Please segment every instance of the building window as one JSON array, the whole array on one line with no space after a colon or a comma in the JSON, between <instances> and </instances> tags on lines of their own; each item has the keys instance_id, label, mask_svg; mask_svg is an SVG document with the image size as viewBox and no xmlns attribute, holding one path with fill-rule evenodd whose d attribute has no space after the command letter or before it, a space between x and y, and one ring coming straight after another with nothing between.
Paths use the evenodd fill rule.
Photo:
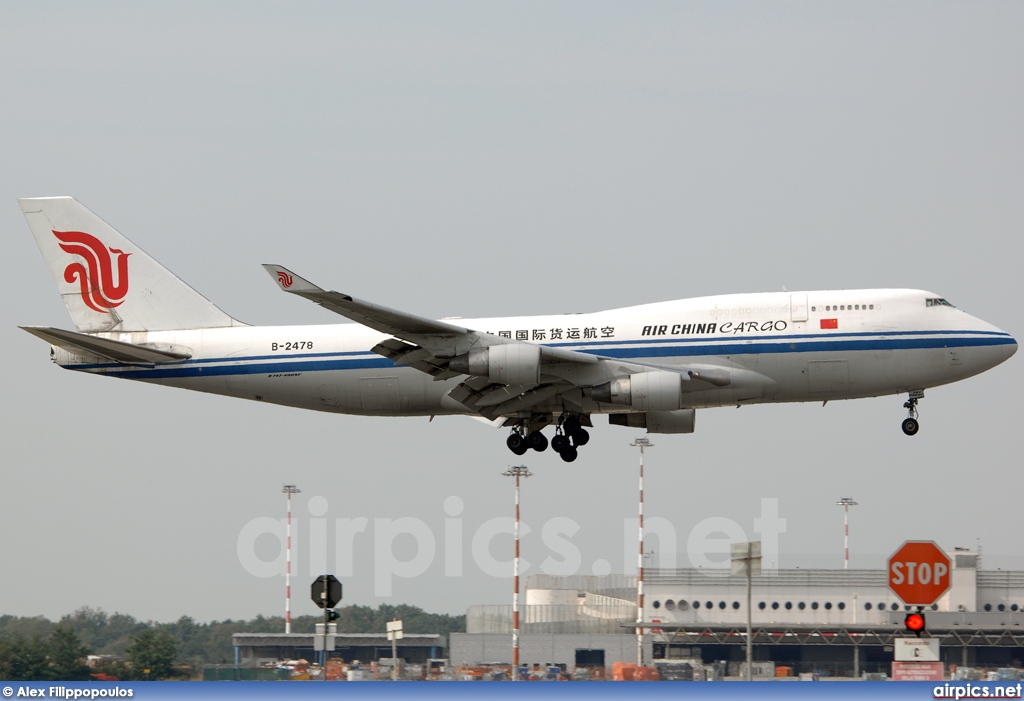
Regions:
<instances>
[{"instance_id":1,"label":"building window","mask_svg":"<svg viewBox=\"0 0 1024 701\"><path fill-rule=\"evenodd\" d=\"M711 609L713 608L713 603L710 601L709 601L705 603L706 608Z\"/></svg>"},{"instance_id":2,"label":"building window","mask_svg":"<svg viewBox=\"0 0 1024 701\"><path fill-rule=\"evenodd\" d=\"M831 602L826 602L824 605L825 609L827 610L831 610L832 606Z\"/></svg>"},{"instance_id":3,"label":"building window","mask_svg":"<svg viewBox=\"0 0 1024 701\"><path fill-rule=\"evenodd\" d=\"M938 609L938 605L936 604L932 604L931 606L931 610L933 611L937 611Z\"/></svg>"},{"instance_id":4,"label":"building window","mask_svg":"<svg viewBox=\"0 0 1024 701\"><path fill-rule=\"evenodd\" d=\"M895 602L891 604L891 609L892 611L896 611L899 609L899 605Z\"/></svg>"},{"instance_id":5,"label":"building window","mask_svg":"<svg viewBox=\"0 0 1024 701\"><path fill-rule=\"evenodd\" d=\"M764 610L766 607L766 603L762 601L763 602L759 602L758 607L759 609ZM738 602L734 602L734 608L738 608L739 606Z\"/></svg>"},{"instance_id":6,"label":"building window","mask_svg":"<svg viewBox=\"0 0 1024 701\"><path fill-rule=\"evenodd\" d=\"M655 600L652 605L654 609L659 609L661 605L660 602L660 601Z\"/></svg>"},{"instance_id":7,"label":"building window","mask_svg":"<svg viewBox=\"0 0 1024 701\"><path fill-rule=\"evenodd\" d=\"M984 609L986 612L990 612L992 610L992 606L989 602L984 605Z\"/></svg>"},{"instance_id":8,"label":"building window","mask_svg":"<svg viewBox=\"0 0 1024 701\"><path fill-rule=\"evenodd\" d=\"M739 609L740 605L738 601L734 601L732 604L732 607L734 610ZM761 608L765 607L762 601Z\"/></svg>"},{"instance_id":9,"label":"building window","mask_svg":"<svg viewBox=\"0 0 1024 701\"><path fill-rule=\"evenodd\" d=\"M699 609L701 605L699 601L694 601L693 604L693 608L695 609Z\"/></svg>"},{"instance_id":10,"label":"building window","mask_svg":"<svg viewBox=\"0 0 1024 701\"><path fill-rule=\"evenodd\" d=\"M1006 607L1005 606L1005 605L1001 603L997 607L1000 612L1004 612Z\"/></svg>"},{"instance_id":11,"label":"building window","mask_svg":"<svg viewBox=\"0 0 1024 701\"><path fill-rule=\"evenodd\" d=\"M806 608L806 604L803 602L799 602L798 607L799 610L803 610Z\"/></svg>"},{"instance_id":12,"label":"building window","mask_svg":"<svg viewBox=\"0 0 1024 701\"><path fill-rule=\"evenodd\" d=\"M671 611L675 610L676 606L675 602L672 600L667 600L665 604L665 608L670 611Z\"/></svg>"},{"instance_id":13,"label":"building window","mask_svg":"<svg viewBox=\"0 0 1024 701\"><path fill-rule=\"evenodd\" d=\"M870 611L872 608L872 604L869 602L864 604L864 607L866 611Z\"/></svg>"},{"instance_id":14,"label":"building window","mask_svg":"<svg viewBox=\"0 0 1024 701\"><path fill-rule=\"evenodd\" d=\"M1012 612L1016 612L1018 609L1018 605L1016 604L1012 604L1010 608L1010 609Z\"/></svg>"},{"instance_id":15,"label":"building window","mask_svg":"<svg viewBox=\"0 0 1024 701\"><path fill-rule=\"evenodd\" d=\"M721 609L725 609L726 607L726 602L722 601L720 601L719 604L719 608Z\"/></svg>"},{"instance_id":16,"label":"building window","mask_svg":"<svg viewBox=\"0 0 1024 701\"><path fill-rule=\"evenodd\" d=\"M880 601L877 605L877 609L881 611L881 610L885 610L885 604L881 602Z\"/></svg>"},{"instance_id":17,"label":"building window","mask_svg":"<svg viewBox=\"0 0 1024 701\"><path fill-rule=\"evenodd\" d=\"M812 602L811 606L812 610L817 610L818 608L818 603L816 602Z\"/></svg>"},{"instance_id":18,"label":"building window","mask_svg":"<svg viewBox=\"0 0 1024 701\"><path fill-rule=\"evenodd\" d=\"M785 605L786 610L791 610L792 608L792 602L786 602Z\"/></svg>"},{"instance_id":19,"label":"building window","mask_svg":"<svg viewBox=\"0 0 1024 701\"><path fill-rule=\"evenodd\" d=\"M837 608L840 610L844 610L845 608L845 602L840 602L837 604Z\"/></svg>"},{"instance_id":20,"label":"building window","mask_svg":"<svg viewBox=\"0 0 1024 701\"><path fill-rule=\"evenodd\" d=\"M776 600L776 602L773 602L771 606L773 610L777 610L779 608L779 604Z\"/></svg>"}]
</instances>

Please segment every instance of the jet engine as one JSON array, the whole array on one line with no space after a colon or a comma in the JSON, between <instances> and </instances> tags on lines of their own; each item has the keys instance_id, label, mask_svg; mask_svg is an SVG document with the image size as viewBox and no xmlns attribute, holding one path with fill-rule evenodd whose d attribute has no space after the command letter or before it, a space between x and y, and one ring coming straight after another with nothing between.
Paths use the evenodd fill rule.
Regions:
<instances>
[{"instance_id":1,"label":"jet engine","mask_svg":"<svg viewBox=\"0 0 1024 701\"><path fill-rule=\"evenodd\" d=\"M593 387L590 391L590 397L599 402L628 405L637 410L647 412L670 411L681 409L683 405L682 378L679 374L667 371L649 371L635 374Z\"/></svg>"},{"instance_id":2,"label":"jet engine","mask_svg":"<svg viewBox=\"0 0 1024 701\"><path fill-rule=\"evenodd\" d=\"M534 386L540 383L541 350L539 346L525 343L513 343L492 346L455 357L450 360L448 366L451 371L478 376L485 376L492 382L502 384L518 384Z\"/></svg>"}]
</instances>

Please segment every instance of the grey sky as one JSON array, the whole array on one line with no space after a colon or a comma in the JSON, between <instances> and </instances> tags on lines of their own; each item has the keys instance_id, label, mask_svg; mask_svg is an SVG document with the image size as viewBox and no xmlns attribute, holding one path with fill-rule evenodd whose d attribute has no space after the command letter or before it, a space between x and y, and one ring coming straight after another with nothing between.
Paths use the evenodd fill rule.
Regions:
<instances>
[{"instance_id":1,"label":"grey sky","mask_svg":"<svg viewBox=\"0 0 1024 701\"><path fill-rule=\"evenodd\" d=\"M485 520L512 512L512 484L498 474L515 461L500 432L466 418L380 419L327 415L70 373L49 363L46 345L17 329L16 324L71 326L14 198L72 194L229 313L252 324L335 323L337 316L278 291L259 264L282 263L317 283L424 316L480 316L583 311L716 293L855 287L915 287L931 290L1020 338L1024 333L1021 239L1024 223L1024 7L1019 3L163 3L0 3L0 221L6 241L5 300L0 313L3 466L0 472L0 613L59 616L84 604L164 621L187 613L201 620L281 613L284 580L252 577L235 554L239 533L252 518L284 516L283 483L298 483L295 513L305 517L310 496L328 500L327 520L363 516L371 523L356 543L356 576L345 580L346 602L373 605L373 519L412 516L428 524L439 541L436 564L419 578L397 581L393 602L460 614L471 603L504 603L510 582L479 573L468 541ZM983 376L927 392L917 438L900 433L903 398L701 411L691 436L656 436L648 458L648 514L671 520L681 540L704 518L732 518L751 536L762 498L780 499L782 565L810 560L841 567L841 495L860 501L851 516L853 565L877 566L905 538L933 538L945 547L983 545L988 565L1023 567L1019 425L1023 362L1015 358ZM636 433L599 419L590 444L570 466L550 452L521 459L537 474L524 486L525 554L536 566L552 553L539 538L542 525L556 516L575 521L583 574L600 558L617 571L636 569L623 559L623 520L635 515ZM463 499L464 577L444 577L444 500ZM308 561L300 521L293 612L310 614ZM267 536L256 548L268 560L278 552ZM508 537L494 539L493 555L504 559Z\"/></svg>"}]
</instances>

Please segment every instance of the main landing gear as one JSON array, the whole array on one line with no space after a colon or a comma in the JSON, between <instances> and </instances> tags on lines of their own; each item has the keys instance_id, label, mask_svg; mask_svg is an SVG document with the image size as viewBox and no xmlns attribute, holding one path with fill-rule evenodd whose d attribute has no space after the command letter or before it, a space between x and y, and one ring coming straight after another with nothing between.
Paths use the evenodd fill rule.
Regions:
<instances>
[{"instance_id":1,"label":"main landing gear","mask_svg":"<svg viewBox=\"0 0 1024 701\"><path fill-rule=\"evenodd\" d=\"M578 419L570 416L564 419L556 429L556 434L551 442L552 449L556 451L565 462L573 462L578 456L578 448L589 443L589 432L582 427Z\"/></svg>"},{"instance_id":2,"label":"main landing gear","mask_svg":"<svg viewBox=\"0 0 1024 701\"><path fill-rule=\"evenodd\" d=\"M539 430L528 432L526 425L520 424L514 427L506 442L509 449L517 455L524 455L530 448L541 453L548 448L548 438Z\"/></svg>"},{"instance_id":3,"label":"main landing gear","mask_svg":"<svg viewBox=\"0 0 1024 701\"><path fill-rule=\"evenodd\" d=\"M917 405L918 401L924 397L924 390L914 390L909 392L909 400L902 405L908 410L908 417L902 423L902 429L905 434L909 436L913 436L918 432L920 427L918 417Z\"/></svg>"},{"instance_id":4,"label":"main landing gear","mask_svg":"<svg viewBox=\"0 0 1024 701\"><path fill-rule=\"evenodd\" d=\"M550 442L550 446L566 462L573 462L578 456L578 448L589 443L589 433L581 424L578 418L571 416L559 421L555 435ZM528 425L525 421L514 426L506 442L509 449L516 455L524 455L530 448L541 453L549 447L549 441L540 430L529 431Z\"/></svg>"}]
</instances>

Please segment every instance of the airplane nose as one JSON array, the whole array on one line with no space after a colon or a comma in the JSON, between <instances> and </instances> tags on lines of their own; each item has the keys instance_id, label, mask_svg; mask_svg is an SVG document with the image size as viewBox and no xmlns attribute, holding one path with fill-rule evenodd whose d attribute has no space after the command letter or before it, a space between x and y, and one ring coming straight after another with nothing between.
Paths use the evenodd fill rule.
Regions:
<instances>
[{"instance_id":1,"label":"airplane nose","mask_svg":"<svg viewBox=\"0 0 1024 701\"><path fill-rule=\"evenodd\" d=\"M1004 360L1008 359L1016 353L1018 347L1017 343L1015 339L1011 338L1009 343L1004 346Z\"/></svg>"}]
</instances>

